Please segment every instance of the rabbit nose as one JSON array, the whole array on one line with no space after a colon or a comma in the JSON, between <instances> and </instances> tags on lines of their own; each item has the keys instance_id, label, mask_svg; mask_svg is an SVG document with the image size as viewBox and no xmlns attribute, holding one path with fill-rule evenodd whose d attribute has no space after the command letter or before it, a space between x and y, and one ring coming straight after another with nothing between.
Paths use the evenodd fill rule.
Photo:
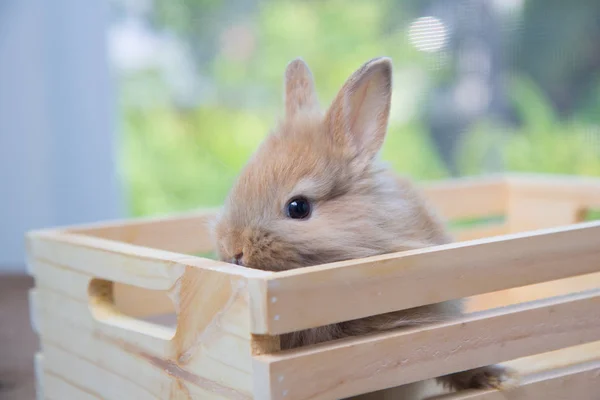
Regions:
<instances>
[{"instance_id":1,"label":"rabbit nose","mask_svg":"<svg viewBox=\"0 0 600 400\"><path fill-rule=\"evenodd\" d=\"M238 265L242 266L244 265L243 260L243 252L240 252L234 256L233 263Z\"/></svg>"}]
</instances>

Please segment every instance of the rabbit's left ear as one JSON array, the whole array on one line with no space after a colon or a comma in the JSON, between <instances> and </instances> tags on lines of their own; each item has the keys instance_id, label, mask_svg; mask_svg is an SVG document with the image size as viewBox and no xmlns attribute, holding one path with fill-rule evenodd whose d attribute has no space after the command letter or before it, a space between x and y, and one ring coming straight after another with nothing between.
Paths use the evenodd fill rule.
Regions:
<instances>
[{"instance_id":1,"label":"rabbit's left ear","mask_svg":"<svg viewBox=\"0 0 600 400\"><path fill-rule=\"evenodd\" d=\"M364 165L370 162L380 150L384 141L387 129L391 102L392 70L392 64L389 58L382 57L371 60L358 69L346 82L329 108L326 119L328 132L336 146L347 158Z\"/></svg>"},{"instance_id":2,"label":"rabbit's left ear","mask_svg":"<svg viewBox=\"0 0 600 400\"><path fill-rule=\"evenodd\" d=\"M317 108L318 102L314 86L314 83L311 71L305 62L299 58L294 60L287 65L285 76L285 100L286 116L293 117L299 110Z\"/></svg>"}]
</instances>

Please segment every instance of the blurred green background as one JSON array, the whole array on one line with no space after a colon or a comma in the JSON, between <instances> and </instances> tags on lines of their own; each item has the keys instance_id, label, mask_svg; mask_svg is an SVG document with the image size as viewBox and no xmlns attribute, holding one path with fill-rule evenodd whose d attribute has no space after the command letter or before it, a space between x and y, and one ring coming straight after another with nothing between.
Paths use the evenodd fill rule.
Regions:
<instances>
[{"instance_id":1,"label":"blurred green background","mask_svg":"<svg viewBox=\"0 0 600 400\"><path fill-rule=\"evenodd\" d=\"M113 62L119 85L122 171L132 215L151 215L220 205L239 170L283 112L283 74L287 62L300 55L312 68L322 105L327 106L347 77L365 61L384 54L394 61L394 87L390 125L382 156L399 172L423 180L506 171L521 171L600 176L600 1L508 0L473 1L455 0L312 1L288 0L254 1L176 0L135 1L113 0Z\"/></svg>"}]
</instances>

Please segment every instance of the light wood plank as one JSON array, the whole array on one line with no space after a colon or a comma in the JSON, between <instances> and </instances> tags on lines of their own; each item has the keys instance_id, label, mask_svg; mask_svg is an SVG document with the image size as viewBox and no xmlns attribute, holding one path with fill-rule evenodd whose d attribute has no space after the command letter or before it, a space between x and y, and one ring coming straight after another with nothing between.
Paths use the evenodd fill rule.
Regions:
<instances>
[{"instance_id":1,"label":"light wood plank","mask_svg":"<svg viewBox=\"0 0 600 400\"><path fill-rule=\"evenodd\" d=\"M550 297L566 295L570 293L575 293L596 288L600 288L600 273L595 273L547 282L478 295L466 299L465 306L467 312L475 312L493 308L537 300Z\"/></svg>"},{"instance_id":2,"label":"light wood plank","mask_svg":"<svg viewBox=\"0 0 600 400\"><path fill-rule=\"evenodd\" d=\"M76 226L65 228L64 231L76 234L88 235L130 244L186 254L194 254L210 252L215 248L209 233L209 225L217 214L218 208L174 214L170 214L158 217L149 217L110 221L94 224Z\"/></svg>"},{"instance_id":3,"label":"light wood plank","mask_svg":"<svg viewBox=\"0 0 600 400\"><path fill-rule=\"evenodd\" d=\"M569 201L577 203L579 207L592 208L600 208L600 177L569 175L522 174L512 174L506 176L506 180L509 186L509 193L517 193L523 197L562 201Z\"/></svg>"},{"instance_id":4,"label":"light wood plank","mask_svg":"<svg viewBox=\"0 0 600 400\"><path fill-rule=\"evenodd\" d=\"M176 331L122 315L111 309L98 308L94 301L94 289L88 292L88 282L95 280L87 272L74 270L35 260L34 264L37 275L36 295L46 312L52 315L40 329L42 338L48 339L54 329L69 325L63 321L68 321L82 330L74 330L77 336L68 340L72 348L78 348L76 354L82 357L103 357L107 364L118 363L131 371L141 371L140 366L123 361L128 354L134 354L134 358L145 360L159 368L193 381L193 385L209 385L209 389L229 393L228 398L249 398L252 389L251 384L252 365L251 354L254 346L250 334L246 276L232 275L218 269L205 269L198 266L188 266L172 292L178 315L178 326ZM65 331L55 334L54 344L64 343L69 336ZM117 347L117 351L109 352L104 345L108 342ZM86 341L77 347L78 340Z\"/></svg>"},{"instance_id":5,"label":"light wood plank","mask_svg":"<svg viewBox=\"0 0 600 400\"><path fill-rule=\"evenodd\" d=\"M466 369L503 362L520 357L537 354L583 343L600 340L600 289L593 291L471 315L451 322L352 339L268 355L256 356L256 385L269 388L262 393L264 399L284 399L288 400L341 398L431 378Z\"/></svg>"},{"instance_id":6,"label":"light wood plank","mask_svg":"<svg viewBox=\"0 0 600 400\"><path fill-rule=\"evenodd\" d=\"M57 265L85 272L95 277L151 289L163 290L171 288L181 276L186 266L217 271L231 275L250 277L269 276L270 272L251 269L210 259L155 249L99 238L68 233L39 231L30 233L27 236L29 258L47 261Z\"/></svg>"},{"instance_id":7,"label":"light wood plank","mask_svg":"<svg viewBox=\"0 0 600 400\"><path fill-rule=\"evenodd\" d=\"M503 364L517 370L522 377L519 387L503 392L492 390L470 390L430 397L426 400L524 400L541 398L552 400L583 399L581 400L596 399L598 391L592 389L600 387L600 342L593 342L566 348L509 361Z\"/></svg>"},{"instance_id":8,"label":"light wood plank","mask_svg":"<svg viewBox=\"0 0 600 400\"><path fill-rule=\"evenodd\" d=\"M62 377L57 375L50 371L46 371L44 375L44 379L46 383L46 398L59 400L66 399L89 400L102 400L102 397L98 394L85 389L79 386L74 382L69 382L67 377Z\"/></svg>"},{"instance_id":9,"label":"light wood plank","mask_svg":"<svg viewBox=\"0 0 600 400\"><path fill-rule=\"evenodd\" d=\"M252 329L255 334L281 334L408 308L528 285L600 271L600 221L567 227L550 229L527 234L517 234L441 246L325 265L278 273L264 279L251 281Z\"/></svg>"},{"instance_id":10,"label":"light wood plank","mask_svg":"<svg viewBox=\"0 0 600 400\"><path fill-rule=\"evenodd\" d=\"M50 309L44 312L43 316L46 327L42 339L44 347L56 347L96 368L97 374L93 379L95 385L103 385L114 384L115 377L134 386L139 386L152 393L158 398L177 398L177 395L188 392L195 393L196 398L209 398L214 393L214 398L227 399L247 399L248 395L234 390L223 385L215 371L223 368L220 360L207 358L204 362L204 369L199 371L191 371L184 366L178 366L175 361L157 358L135 347L108 337L103 337L88 329L77 321L69 320ZM236 382L237 387L248 386L251 379L249 373L233 368L220 373L225 376ZM47 365L47 369L67 378L71 378L68 370L54 364L52 359ZM94 386L85 383L79 378L75 382L87 390L93 390ZM212 370L215 380L206 378L205 370ZM66 337L68 340L68 347L64 347Z\"/></svg>"},{"instance_id":11,"label":"light wood plank","mask_svg":"<svg viewBox=\"0 0 600 400\"><path fill-rule=\"evenodd\" d=\"M98 365L79 357L68 350L68 348L58 347L49 343L44 343L44 353L46 361L46 370L77 383L81 387L85 388L89 392L95 393L98 397L108 400L133 399L151 399L160 400L166 397L159 392L154 392L146 385L140 385L128 379L124 376L116 374Z\"/></svg>"},{"instance_id":12,"label":"light wood plank","mask_svg":"<svg viewBox=\"0 0 600 400\"><path fill-rule=\"evenodd\" d=\"M123 317L122 321L111 321L107 323L101 319L94 318L90 312L89 302L68 297L43 287L37 287L35 291L38 302L38 323L43 324L41 320L43 310L55 310L55 314L68 321L76 320L82 326L102 337L108 337L124 343L134 343L140 351L161 358L168 358L172 353L172 346L169 342L169 338L173 337L174 333L170 328L130 318ZM45 330L50 329L52 325L40 325L40 336L45 336Z\"/></svg>"},{"instance_id":13,"label":"light wood plank","mask_svg":"<svg viewBox=\"0 0 600 400\"><path fill-rule=\"evenodd\" d=\"M115 283L113 287L114 302L117 308L125 314L134 317L143 318L156 315L175 314L174 305L170 297L170 291L151 290ZM89 297L88 288L93 276L71 269L40 260L35 259L30 261L31 268L37 281L41 284L52 287L64 294L84 300Z\"/></svg>"},{"instance_id":14,"label":"light wood plank","mask_svg":"<svg viewBox=\"0 0 600 400\"><path fill-rule=\"evenodd\" d=\"M506 180L500 176L487 176L483 177L467 177L450 179L436 182L424 182L419 185L425 196L445 219L452 219L486 217L505 214L507 210L507 202L508 188Z\"/></svg>"},{"instance_id":15,"label":"light wood plank","mask_svg":"<svg viewBox=\"0 0 600 400\"><path fill-rule=\"evenodd\" d=\"M89 299L88 287L90 282L94 277L84 272L78 271L40 260L33 260L32 265L36 282L36 287L46 287L65 295L79 300L86 303Z\"/></svg>"},{"instance_id":16,"label":"light wood plank","mask_svg":"<svg viewBox=\"0 0 600 400\"><path fill-rule=\"evenodd\" d=\"M509 212L508 223L511 232L521 232L570 225L581 221L581 217L583 209L579 203L573 200L560 200L549 198L542 199L525 197L520 194L511 194L511 199L509 203Z\"/></svg>"},{"instance_id":17,"label":"light wood plank","mask_svg":"<svg viewBox=\"0 0 600 400\"><path fill-rule=\"evenodd\" d=\"M465 241L474 240L497 236L505 235L510 233L508 224L489 224L491 225L478 226L470 228L465 228L456 230L452 233L456 241Z\"/></svg>"},{"instance_id":18,"label":"light wood plank","mask_svg":"<svg viewBox=\"0 0 600 400\"><path fill-rule=\"evenodd\" d=\"M175 310L174 305L170 297L170 291L150 290L133 286L116 283L113 288L114 294L114 300L115 304L119 310L128 315L140 318L146 318L158 315L175 314Z\"/></svg>"},{"instance_id":19,"label":"light wood plank","mask_svg":"<svg viewBox=\"0 0 600 400\"><path fill-rule=\"evenodd\" d=\"M564 370L529 377L522 385L510 391L489 391L479 392L473 391L450 395L429 398L428 400L528 400L533 399L556 400L597 400L600 386L600 361L570 367Z\"/></svg>"},{"instance_id":20,"label":"light wood plank","mask_svg":"<svg viewBox=\"0 0 600 400\"><path fill-rule=\"evenodd\" d=\"M570 368L574 366L592 363L600 361L600 342L596 341L574 346L564 348L531 356L523 357L506 362L504 364L512 367L521 372L526 382L529 376L550 373Z\"/></svg>"},{"instance_id":21,"label":"light wood plank","mask_svg":"<svg viewBox=\"0 0 600 400\"><path fill-rule=\"evenodd\" d=\"M596 178L576 176L563 176L531 175L523 174L506 178L509 184L508 219L511 232L522 232L558 226L563 226L580 222L587 209L600 207L600 179Z\"/></svg>"},{"instance_id":22,"label":"light wood plank","mask_svg":"<svg viewBox=\"0 0 600 400\"><path fill-rule=\"evenodd\" d=\"M179 315L177 333L173 339L174 351L174 358L179 366L184 367L195 373L203 371L203 375L220 374L219 381L226 382L229 387L237 388L244 383L243 390L251 390L251 382L233 377L241 371L251 378L252 364L252 338L250 334L250 324L248 298L248 284L244 277L225 277L212 271L190 268L186 275L186 279L182 281L181 296L177 301ZM219 365L215 365L214 360L218 360Z\"/></svg>"},{"instance_id":23,"label":"light wood plank","mask_svg":"<svg viewBox=\"0 0 600 400\"><path fill-rule=\"evenodd\" d=\"M182 256L156 250L132 246L117 242L77 235L66 234L54 235L31 234L28 238L29 250L31 258L49 262L68 268L84 272L92 276L116 282L120 282L149 289L168 290L175 286L185 269L185 265L178 260L186 260Z\"/></svg>"},{"instance_id":24,"label":"light wood plank","mask_svg":"<svg viewBox=\"0 0 600 400\"><path fill-rule=\"evenodd\" d=\"M214 271L191 268L183 278L178 303L179 316L177 332L160 333L169 329L139 320L111 315L112 320L95 313L95 319L91 316L87 298L83 291L69 290L75 297L68 296L57 281L46 281L35 289L45 316L44 323L41 327L41 335L44 340L51 340L55 343L69 343L69 348L84 358L94 357L95 361L102 360L108 368L117 369L120 375L127 376L126 371L133 371L138 374L144 369L135 363L144 360L161 370L172 369L172 374L179 374L216 390L231 392L231 398L241 398L251 391L252 360L251 355L253 346L249 331L248 297L243 277L228 277ZM152 375L147 372L139 375L144 382ZM57 292L44 284L58 286Z\"/></svg>"},{"instance_id":25,"label":"light wood plank","mask_svg":"<svg viewBox=\"0 0 600 400\"><path fill-rule=\"evenodd\" d=\"M249 277L269 275L269 272L253 270L222 262L126 244L104 239L51 231L52 232L35 232L29 235L29 264L33 269L35 263L51 264L62 269L76 270L90 276L114 281L114 300L118 308L128 315L146 317L155 314L165 314L173 312L173 305L168 296L173 296L184 270L186 266L217 271L228 275ZM65 278L59 271L41 268L37 273L37 279L48 280L54 279L61 280ZM65 280L65 287L83 287L81 282L72 282L69 286Z\"/></svg>"},{"instance_id":26,"label":"light wood plank","mask_svg":"<svg viewBox=\"0 0 600 400\"><path fill-rule=\"evenodd\" d=\"M70 310L84 320L89 320L91 310L99 320L117 327L129 329L143 335L152 335L163 340L167 340L173 336L173 330L155 324L151 324L136 318L129 318L125 311L119 308L118 304L111 304L111 298L105 300L109 304L99 305L93 303L99 299L94 299L90 292L90 282L95 281L90 275L46 262L33 260L32 264L36 275L36 288L51 292L45 297L52 296L47 300L59 307L64 298L56 298L55 295L60 294L67 300L75 300L80 306L80 310ZM170 310L174 310L174 303L165 295L170 303ZM35 299L35 290L31 290L31 298ZM38 301L32 301L31 305L36 305ZM153 341L149 346L156 346ZM109 297L111 293L104 293ZM113 320L107 322L106 319Z\"/></svg>"}]
</instances>

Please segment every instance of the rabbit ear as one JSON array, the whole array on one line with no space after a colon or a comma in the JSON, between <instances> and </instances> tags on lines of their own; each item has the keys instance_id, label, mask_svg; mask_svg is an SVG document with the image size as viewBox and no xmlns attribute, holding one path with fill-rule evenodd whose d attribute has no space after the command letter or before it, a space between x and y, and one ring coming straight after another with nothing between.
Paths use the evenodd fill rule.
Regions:
<instances>
[{"instance_id":1,"label":"rabbit ear","mask_svg":"<svg viewBox=\"0 0 600 400\"><path fill-rule=\"evenodd\" d=\"M387 129L391 101L392 65L390 58L375 58L366 63L348 79L332 103L327 113L326 122L335 144L347 156L361 163L369 163L379 151L384 141Z\"/></svg>"},{"instance_id":2,"label":"rabbit ear","mask_svg":"<svg viewBox=\"0 0 600 400\"><path fill-rule=\"evenodd\" d=\"M318 106L318 102L314 86L314 83L311 71L304 61L299 58L294 60L287 65L285 76L285 101L286 115L290 117L294 116L299 110L303 109L314 108Z\"/></svg>"}]
</instances>

